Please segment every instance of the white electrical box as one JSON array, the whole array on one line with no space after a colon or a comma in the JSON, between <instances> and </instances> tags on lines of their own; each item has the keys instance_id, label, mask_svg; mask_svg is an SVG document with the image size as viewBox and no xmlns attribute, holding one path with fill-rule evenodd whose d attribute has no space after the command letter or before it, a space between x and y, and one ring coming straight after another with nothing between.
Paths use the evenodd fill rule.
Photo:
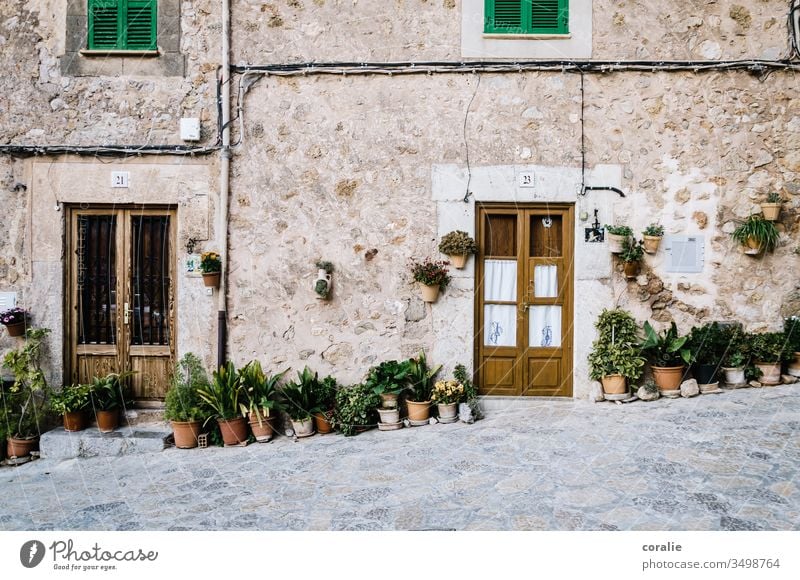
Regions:
<instances>
[{"instance_id":1,"label":"white electrical box","mask_svg":"<svg viewBox=\"0 0 800 580\"><path fill-rule=\"evenodd\" d=\"M668 236L665 241L665 251L668 258L666 266L666 272L687 273L702 273L704 265L704 236L695 235L693 236Z\"/></svg>"},{"instance_id":2,"label":"white electrical box","mask_svg":"<svg viewBox=\"0 0 800 580\"><path fill-rule=\"evenodd\" d=\"M180 136L183 141L200 141L200 118L180 118Z\"/></svg>"}]
</instances>

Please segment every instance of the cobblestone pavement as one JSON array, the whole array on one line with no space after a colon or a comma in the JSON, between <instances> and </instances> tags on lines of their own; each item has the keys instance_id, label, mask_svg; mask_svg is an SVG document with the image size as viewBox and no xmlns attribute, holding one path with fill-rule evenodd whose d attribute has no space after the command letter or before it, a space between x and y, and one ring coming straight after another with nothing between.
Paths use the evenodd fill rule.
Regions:
<instances>
[{"instance_id":1,"label":"cobblestone pavement","mask_svg":"<svg viewBox=\"0 0 800 580\"><path fill-rule=\"evenodd\" d=\"M56 461L43 459L21 467L0 469L3 501L0 507L0 529L79 530L383 530L388 529L577 530L800 530L800 491L797 477L800 464L800 386L784 386L766 389L746 389L693 398L621 405L537 399L513 410L494 411L477 424L433 425L391 432L371 431L349 439L338 435L316 436L296 442L285 437L240 449L170 450L148 455Z\"/></svg>"}]
</instances>

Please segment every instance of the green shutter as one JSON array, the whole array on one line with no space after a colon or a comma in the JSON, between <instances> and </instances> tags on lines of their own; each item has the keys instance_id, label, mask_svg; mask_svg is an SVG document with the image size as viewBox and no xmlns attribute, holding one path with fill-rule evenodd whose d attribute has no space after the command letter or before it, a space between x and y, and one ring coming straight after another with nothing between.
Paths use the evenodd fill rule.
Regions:
<instances>
[{"instance_id":1,"label":"green shutter","mask_svg":"<svg viewBox=\"0 0 800 580\"><path fill-rule=\"evenodd\" d=\"M94 50L155 50L157 46L156 41L157 19L157 7L156 0L88 0L89 10L88 48Z\"/></svg>"},{"instance_id":2,"label":"green shutter","mask_svg":"<svg viewBox=\"0 0 800 580\"><path fill-rule=\"evenodd\" d=\"M123 0L126 5L126 22L124 48L134 50L156 50L156 17L157 13L155 0Z\"/></svg>"},{"instance_id":3,"label":"green shutter","mask_svg":"<svg viewBox=\"0 0 800 580\"><path fill-rule=\"evenodd\" d=\"M485 0L485 22L484 31L488 33L523 34L566 34L568 30L568 16L569 0Z\"/></svg>"},{"instance_id":4,"label":"green shutter","mask_svg":"<svg viewBox=\"0 0 800 580\"><path fill-rule=\"evenodd\" d=\"M113 49L118 47L119 31L121 30L119 4L118 0L89 0L89 29L88 36L89 40L88 44L90 49Z\"/></svg>"}]
</instances>

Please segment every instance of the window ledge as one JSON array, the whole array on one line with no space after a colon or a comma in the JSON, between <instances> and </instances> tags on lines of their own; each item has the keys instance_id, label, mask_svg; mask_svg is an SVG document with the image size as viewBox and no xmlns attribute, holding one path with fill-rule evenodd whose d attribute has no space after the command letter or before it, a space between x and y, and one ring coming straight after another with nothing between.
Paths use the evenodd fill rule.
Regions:
<instances>
[{"instance_id":1,"label":"window ledge","mask_svg":"<svg viewBox=\"0 0 800 580\"><path fill-rule=\"evenodd\" d=\"M565 34L515 34L493 33L485 33L481 36L485 39L517 40L550 40L569 39L573 36L569 33Z\"/></svg>"},{"instance_id":2,"label":"window ledge","mask_svg":"<svg viewBox=\"0 0 800 580\"><path fill-rule=\"evenodd\" d=\"M157 57L162 53L158 50L99 50L82 49L78 52L83 56L90 57L119 56L155 57Z\"/></svg>"}]
</instances>

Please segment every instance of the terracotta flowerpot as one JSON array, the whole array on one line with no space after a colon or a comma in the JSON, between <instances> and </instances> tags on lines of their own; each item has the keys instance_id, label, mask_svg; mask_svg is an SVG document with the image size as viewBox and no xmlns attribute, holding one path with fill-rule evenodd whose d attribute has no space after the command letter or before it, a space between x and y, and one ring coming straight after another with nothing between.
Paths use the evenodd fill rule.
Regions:
<instances>
[{"instance_id":1,"label":"terracotta flowerpot","mask_svg":"<svg viewBox=\"0 0 800 580\"><path fill-rule=\"evenodd\" d=\"M745 254L755 256L760 254L762 250L761 243L756 239L752 237L747 238L747 243L743 250Z\"/></svg>"},{"instance_id":2,"label":"terracotta flowerpot","mask_svg":"<svg viewBox=\"0 0 800 580\"><path fill-rule=\"evenodd\" d=\"M384 424L395 424L400 422L400 409L396 408L379 408L378 412L380 416L380 422Z\"/></svg>"},{"instance_id":3,"label":"terracotta flowerpot","mask_svg":"<svg viewBox=\"0 0 800 580\"><path fill-rule=\"evenodd\" d=\"M609 245L609 249L611 253L620 254L623 250L623 244L627 237L627 236L620 235L608 233L607 237Z\"/></svg>"},{"instance_id":4,"label":"terracotta flowerpot","mask_svg":"<svg viewBox=\"0 0 800 580\"><path fill-rule=\"evenodd\" d=\"M119 409L115 409L111 410L98 410L96 413L96 418L98 429L101 433L109 433L114 431L119 425Z\"/></svg>"},{"instance_id":5,"label":"terracotta flowerpot","mask_svg":"<svg viewBox=\"0 0 800 580\"><path fill-rule=\"evenodd\" d=\"M745 371L744 367L723 367L725 378L726 386L740 386L746 384Z\"/></svg>"},{"instance_id":6,"label":"terracotta flowerpot","mask_svg":"<svg viewBox=\"0 0 800 580\"><path fill-rule=\"evenodd\" d=\"M777 221L779 217L781 209L781 203L765 203L767 202L761 204L761 210L765 220L772 221Z\"/></svg>"},{"instance_id":7,"label":"terracotta flowerpot","mask_svg":"<svg viewBox=\"0 0 800 580\"><path fill-rule=\"evenodd\" d=\"M651 254L656 254L659 248L661 240L661 236L657 236L643 235L644 246L643 248L646 253Z\"/></svg>"},{"instance_id":8,"label":"terracotta flowerpot","mask_svg":"<svg viewBox=\"0 0 800 580\"><path fill-rule=\"evenodd\" d=\"M35 437L30 439L20 439L9 437L6 444L6 455L8 458L15 457L26 457L33 451L39 451L39 437Z\"/></svg>"},{"instance_id":9,"label":"terracotta flowerpot","mask_svg":"<svg viewBox=\"0 0 800 580\"><path fill-rule=\"evenodd\" d=\"M25 335L26 325L25 321L12 324L6 325L6 329L10 337L20 337Z\"/></svg>"},{"instance_id":10,"label":"terracotta flowerpot","mask_svg":"<svg viewBox=\"0 0 800 580\"><path fill-rule=\"evenodd\" d=\"M777 385L781 383L781 368L782 366L780 362L774 363L756 362L755 366L761 370L762 374L758 381L764 385Z\"/></svg>"},{"instance_id":11,"label":"terracotta flowerpot","mask_svg":"<svg viewBox=\"0 0 800 580\"><path fill-rule=\"evenodd\" d=\"M384 393L380 395L381 399L381 407L385 409L396 409L398 406L398 394Z\"/></svg>"},{"instance_id":12,"label":"terracotta flowerpot","mask_svg":"<svg viewBox=\"0 0 800 580\"><path fill-rule=\"evenodd\" d=\"M800 352L794 352L794 358L789 364L787 370L788 374L796 377L800 377Z\"/></svg>"},{"instance_id":13,"label":"terracotta flowerpot","mask_svg":"<svg viewBox=\"0 0 800 580\"><path fill-rule=\"evenodd\" d=\"M420 283L420 287L422 294L422 298L424 302L431 303L436 302L439 294L440 289L440 285L428 285Z\"/></svg>"},{"instance_id":14,"label":"terracotta flowerpot","mask_svg":"<svg viewBox=\"0 0 800 580\"><path fill-rule=\"evenodd\" d=\"M66 412L63 416L63 424L66 431L72 432L83 431L87 426L87 418L85 412L81 410L81 411Z\"/></svg>"},{"instance_id":15,"label":"terracotta flowerpot","mask_svg":"<svg viewBox=\"0 0 800 580\"><path fill-rule=\"evenodd\" d=\"M683 380L685 365L670 367L662 367L652 366L654 380L660 391L671 391L678 390Z\"/></svg>"},{"instance_id":16,"label":"terracotta flowerpot","mask_svg":"<svg viewBox=\"0 0 800 580\"><path fill-rule=\"evenodd\" d=\"M448 255L448 259L452 266L457 269L461 269L465 267L468 256L467 254L459 254L457 255Z\"/></svg>"},{"instance_id":17,"label":"terracotta flowerpot","mask_svg":"<svg viewBox=\"0 0 800 580\"><path fill-rule=\"evenodd\" d=\"M173 430L175 446L180 449L190 449L198 446L198 437L200 433L201 426L201 422L197 421L185 422L171 421L171 426Z\"/></svg>"},{"instance_id":18,"label":"terracotta flowerpot","mask_svg":"<svg viewBox=\"0 0 800 580\"><path fill-rule=\"evenodd\" d=\"M221 274L220 272L214 272L212 273L204 273L202 274L205 287L212 287L216 288L219 287Z\"/></svg>"},{"instance_id":19,"label":"terracotta flowerpot","mask_svg":"<svg viewBox=\"0 0 800 580\"><path fill-rule=\"evenodd\" d=\"M439 417L439 423L452 423L458 421L458 403L453 403L451 404L437 404L437 408Z\"/></svg>"},{"instance_id":20,"label":"terracotta flowerpot","mask_svg":"<svg viewBox=\"0 0 800 580\"><path fill-rule=\"evenodd\" d=\"M314 422L311 417L300 421L292 420L291 421L292 426L294 430L295 434L298 438L308 437L314 434Z\"/></svg>"},{"instance_id":21,"label":"terracotta flowerpot","mask_svg":"<svg viewBox=\"0 0 800 580\"><path fill-rule=\"evenodd\" d=\"M638 276L640 269L640 261L631 261L629 262L624 262L623 266L625 278L629 279L635 278Z\"/></svg>"},{"instance_id":22,"label":"terracotta flowerpot","mask_svg":"<svg viewBox=\"0 0 800 580\"><path fill-rule=\"evenodd\" d=\"M613 394L611 395L623 394L627 392L626 378L624 376L617 374L603 376L601 379L602 386L605 394Z\"/></svg>"},{"instance_id":23,"label":"terracotta flowerpot","mask_svg":"<svg viewBox=\"0 0 800 580\"><path fill-rule=\"evenodd\" d=\"M275 415L265 416L261 412L259 421L259 414L253 413L249 413L248 417L250 429L257 442L265 442L270 441L273 436L275 430L274 426L277 416Z\"/></svg>"},{"instance_id":24,"label":"terracotta flowerpot","mask_svg":"<svg viewBox=\"0 0 800 580\"><path fill-rule=\"evenodd\" d=\"M242 417L237 417L229 420L217 419L223 440L224 445L228 446L232 446L247 442L248 436L247 421Z\"/></svg>"},{"instance_id":25,"label":"terracotta flowerpot","mask_svg":"<svg viewBox=\"0 0 800 580\"><path fill-rule=\"evenodd\" d=\"M430 416L430 411L431 401L416 402L412 401L407 401L408 415L408 419L413 423L422 424L428 421Z\"/></svg>"},{"instance_id":26,"label":"terracotta flowerpot","mask_svg":"<svg viewBox=\"0 0 800 580\"><path fill-rule=\"evenodd\" d=\"M331 433L333 429L331 424L323 413L314 413L313 415L316 431L320 434L326 434Z\"/></svg>"}]
</instances>

